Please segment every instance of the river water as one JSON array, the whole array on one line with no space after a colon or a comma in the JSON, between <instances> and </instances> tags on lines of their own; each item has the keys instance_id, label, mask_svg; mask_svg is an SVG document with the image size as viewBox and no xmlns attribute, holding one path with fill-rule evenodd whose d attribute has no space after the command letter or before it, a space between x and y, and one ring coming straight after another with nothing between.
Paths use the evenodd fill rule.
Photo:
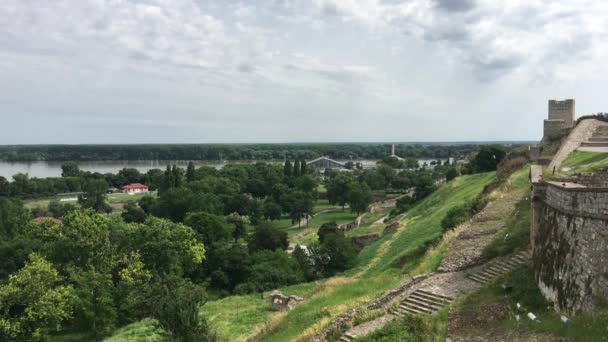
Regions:
<instances>
[{"instance_id":1,"label":"river water","mask_svg":"<svg viewBox=\"0 0 608 342\"><path fill-rule=\"evenodd\" d=\"M173 161L163 160L140 160L136 161L130 160L122 161L100 161L78 162L80 169L86 171L103 173L116 173L123 168L135 168L144 173L152 169L159 169L164 170L167 165L175 165L185 168L190 161L186 160ZM26 162L8 162L0 161L0 176L12 181L12 176L18 173L23 173L35 178L57 177L61 177L61 166L63 162L44 161ZM219 169L230 163L254 163L257 161L205 161L197 160L193 162L196 167L205 166L210 166ZM366 168L375 166L376 160L352 160L356 163L359 162ZM421 165L425 162L430 163L431 160L422 159L418 161ZM271 163L283 163L283 161L265 161Z\"/></svg>"}]
</instances>

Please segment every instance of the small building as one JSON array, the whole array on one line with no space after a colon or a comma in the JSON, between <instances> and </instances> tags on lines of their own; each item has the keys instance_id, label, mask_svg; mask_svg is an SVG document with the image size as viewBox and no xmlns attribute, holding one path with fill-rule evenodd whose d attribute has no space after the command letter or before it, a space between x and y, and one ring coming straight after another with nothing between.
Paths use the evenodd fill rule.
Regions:
<instances>
[{"instance_id":1,"label":"small building","mask_svg":"<svg viewBox=\"0 0 608 342\"><path fill-rule=\"evenodd\" d=\"M123 192L128 194L131 195L142 193L148 193L149 191L148 187L146 185L139 183L131 183L133 184L129 184L122 187Z\"/></svg>"}]
</instances>

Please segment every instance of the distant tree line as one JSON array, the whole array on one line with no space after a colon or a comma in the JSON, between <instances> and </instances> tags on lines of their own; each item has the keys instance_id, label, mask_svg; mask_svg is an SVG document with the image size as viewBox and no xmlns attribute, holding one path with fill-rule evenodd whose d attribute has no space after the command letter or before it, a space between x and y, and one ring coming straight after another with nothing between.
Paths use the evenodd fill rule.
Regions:
<instances>
[{"instance_id":1,"label":"distant tree line","mask_svg":"<svg viewBox=\"0 0 608 342\"><path fill-rule=\"evenodd\" d=\"M380 159L388 155L392 147L388 144L353 144L197 144L163 145L34 145L0 146L0 160L5 161L87 161L110 160L259 160L312 159L322 156L345 160L352 159ZM458 144L454 145L434 144L402 144L396 146L396 154L402 157L425 158L436 158L463 157L479 148L479 144Z\"/></svg>"}]
</instances>

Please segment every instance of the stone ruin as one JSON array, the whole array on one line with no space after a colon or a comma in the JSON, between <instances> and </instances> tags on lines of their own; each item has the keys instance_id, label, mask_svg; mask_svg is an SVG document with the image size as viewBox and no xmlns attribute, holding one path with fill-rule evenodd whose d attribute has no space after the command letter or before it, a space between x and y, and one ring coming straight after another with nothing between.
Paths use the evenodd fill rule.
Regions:
<instances>
[{"instance_id":1,"label":"stone ruin","mask_svg":"<svg viewBox=\"0 0 608 342\"><path fill-rule=\"evenodd\" d=\"M271 309L274 311L289 311L293 309L298 303L304 300L304 298L297 296L292 295L288 296L284 295L281 291L275 290L269 295Z\"/></svg>"}]
</instances>

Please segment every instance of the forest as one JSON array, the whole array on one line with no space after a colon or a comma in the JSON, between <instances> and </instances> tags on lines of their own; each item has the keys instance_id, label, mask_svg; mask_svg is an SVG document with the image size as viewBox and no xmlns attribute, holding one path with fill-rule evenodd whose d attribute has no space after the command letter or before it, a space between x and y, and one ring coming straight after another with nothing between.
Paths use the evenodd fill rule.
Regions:
<instances>
[{"instance_id":1,"label":"forest","mask_svg":"<svg viewBox=\"0 0 608 342\"><path fill-rule=\"evenodd\" d=\"M163 145L159 144L143 145L34 145L0 146L0 161L86 161L109 160L259 160L312 159L322 156L328 156L335 159L345 160L354 159L380 159L390 154L391 144L342 143L338 144L325 143L321 144L171 144ZM480 143L446 144L437 143L419 144L406 144L396 144L396 154L401 157L428 158L445 158L452 157L459 158L463 157L479 148Z\"/></svg>"},{"instance_id":2,"label":"forest","mask_svg":"<svg viewBox=\"0 0 608 342\"><path fill-rule=\"evenodd\" d=\"M111 176L80 171L75 163L64 163L62 177L45 179L50 184L78 184L67 190L81 190L77 203L51 201L46 209L29 210L21 201L32 194L31 180L15 178L0 185L0 341L42 341L66 333L83 333L91 340L103 340L120 327L146 319L153 319L165 341L215 341L215 336L199 313L205 301L234 294L259 293L282 286L301 283L332 276L351 268L360 250L335 222L326 222L316 231L317 239L304 246L295 246L291 254L287 250L290 242L286 231L275 224L286 216L295 227L306 226L318 200L323 197L331 204L358 215L366 210L375 197L394 191L404 193L391 215L402 213L435 191L439 183L457 177L460 171L450 165L438 165L434 168L393 169L394 160L383 160L373 169L338 171L327 170L322 178L306 166L306 162L297 159L283 164L230 164L219 170L207 167L196 168L191 164L184 170L173 166L144 175L128 168ZM156 195L148 195L126 204L121 212L115 212L109 207L106 196L107 188L134 182L145 182L158 191ZM481 167L495 167L504 154L503 148L481 149L465 172L485 171Z\"/></svg>"}]
</instances>

